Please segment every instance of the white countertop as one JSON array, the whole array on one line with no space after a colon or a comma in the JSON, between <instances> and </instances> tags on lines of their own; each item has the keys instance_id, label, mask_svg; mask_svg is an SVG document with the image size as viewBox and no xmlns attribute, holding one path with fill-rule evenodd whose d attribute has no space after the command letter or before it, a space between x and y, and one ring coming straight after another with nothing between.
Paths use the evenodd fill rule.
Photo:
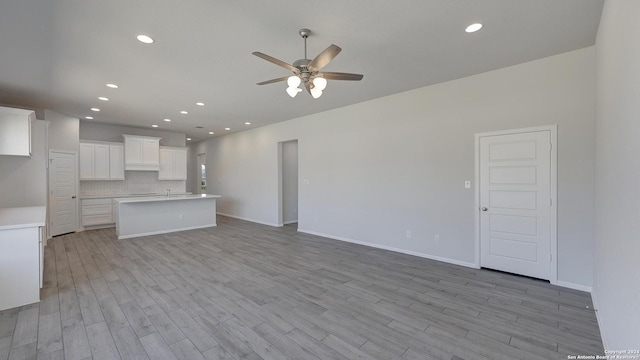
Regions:
<instances>
[{"instance_id":1,"label":"white countertop","mask_svg":"<svg viewBox=\"0 0 640 360\"><path fill-rule=\"evenodd\" d=\"M142 197L153 197L166 196L166 193L142 193L138 194L120 194L98 195L80 195L79 199L98 199L115 198L119 198ZM171 196L178 195L191 195L191 193L172 193Z\"/></svg>"},{"instance_id":2,"label":"white countertop","mask_svg":"<svg viewBox=\"0 0 640 360\"><path fill-rule=\"evenodd\" d=\"M194 194L190 195L170 195L168 198L166 195L162 196L132 197L134 198L121 198L113 199L118 203L127 203L144 202L165 201L188 200L211 199L220 198L220 195L200 194Z\"/></svg>"},{"instance_id":3,"label":"white countertop","mask_svg":"<svg viewBox=\"0 0 640 360\"><path fill-rule=\"evenodd\" d=\"M4 208L0 208L0 230L5 230L40 226L44 226L46 221L46 206L35 206L33 207L24 207Z\"/></svg>"}]
</instances>

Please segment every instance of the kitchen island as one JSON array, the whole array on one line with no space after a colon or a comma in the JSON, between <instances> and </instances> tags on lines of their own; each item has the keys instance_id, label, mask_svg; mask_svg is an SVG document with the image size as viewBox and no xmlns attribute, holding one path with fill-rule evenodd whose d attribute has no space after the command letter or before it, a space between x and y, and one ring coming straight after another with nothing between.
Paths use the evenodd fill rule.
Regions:
<instances>
[{"instance_id":1,"label":"kitchen island","mask_svg":"<svg viewBox=\"0 0 640 360\"><path fill-rule=\"evenodd\" d=\"M210 227L216 226L216 200L220 195L201 194L203 195L181 195L146 197L124 198L114 199L116 206L116 232L118 239L122 239Z\"/></svg>"}]
</instances>

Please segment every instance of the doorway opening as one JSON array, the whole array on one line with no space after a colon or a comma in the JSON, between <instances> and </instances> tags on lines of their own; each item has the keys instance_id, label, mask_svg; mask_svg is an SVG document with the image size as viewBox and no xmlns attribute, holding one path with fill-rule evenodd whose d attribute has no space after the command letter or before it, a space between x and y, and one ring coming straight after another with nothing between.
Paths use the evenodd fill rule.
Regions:
<instances>
[{"instance_id":1,"label":"doorway opening","mask_svg":"<svg viewBox=\"0 0 640 360\"><path fill-rule=\"evenodd\" d=\"M197 162L196 177L197 185L196 189L197 193L202 194L207 194L207 182L206 177L207 179L206 164L206 153L202 153L197 155Z\"/></svg>"},{"instance_id":2,"label":"doorway opening","mask_svg":"<svg viewBox=\"0 0 640 360\"><path fill-rule=\"evenodd\" d=\"M297 228L298 218L298 139L278 143L279 167L279 224L284 226L288 225Z\"/></svg>"}]
</instances>

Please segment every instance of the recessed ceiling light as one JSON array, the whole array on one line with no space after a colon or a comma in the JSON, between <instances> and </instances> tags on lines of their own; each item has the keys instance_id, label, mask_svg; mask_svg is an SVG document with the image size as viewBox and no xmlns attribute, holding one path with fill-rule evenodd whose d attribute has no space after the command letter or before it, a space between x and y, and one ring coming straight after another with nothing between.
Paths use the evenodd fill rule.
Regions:
<instances>
[{"instance_id":1,"label":"recessed ceiling light","mask_svg":"<svg viewBox=\"0 0 640 360\"><path fill-rule=\"evenodd\" d=\"M209 134L212 135L215 133L213 131L209 131Z\"/></svg>"},{"instance_id":2,"label":"recessed ceiling light","mask_svg":"<svg viewBox=\"0 0 640 360\"><path fill-rule=\"evenodd\" d=\"M153 124L152 127L156 128L159 126L157 124Z\"/></svg>"},{"instance_id":3,"label":"recessed ceiling light","mask_svg":"<svg viewBox=\"0 0 640 360\"><path fill-rule=\"evenodd\" d=\"M101 110L98 108L91 108L91 111L98 112Z\"/></svg>"},{"instance_id":4,"label":"recessed ceiling light","mask_svg":"<svg viewBox=\"0 0 640 360\"><path fill-rule=\"evenodd\" d=\"M95 118L91 116L85 116L85 119L89 120L93 120Z\"/></svg>"},{"instance_id":5,"label":"recessed ceiling light","mask_svg":"<svg viewBox=\"0 0 640 360\"><path fill-rule=\"evenodd\" d=\"M109 98L105 97L98 97L99 100L104 101L109 101Z\"/></svg>"},{"instance_id":6,"label":"recessed ceiling light","mask_svg":"<svg viewBox=\"0 0 640 360\"><path fill-rule=\"evenodd\" d=\"M111 83L109 83L105 85L110 88L117 89L119 86L115 84Z\"/></svg>"},{"instance_id":7,"label":"recessed ceiling light","mask_svg":"<svg viewBox=\"0 0 640 360\"><path fill-rule=\"evenodd\" d=\"M186 138L187 141L191 141L192 139L188 137L189 138Z\"/></svg>"},{"instance_id":8,"label":"recessed ceiling light","mask_svg":"<svg viewBox=\"0 0 640 360\"><path fill-rule=\"evenodd\" d=\"M205 104L202 102L197 102L196 105L200 106L204 106Z\"/></svg>"},{"instance_id":9,"label":"recessed ceiling light","mask_svg":"<svg viewBox=\"0 0 640 360\"><path fill-rule=\"evenodd\" d=\"M183 110L179 112L184 115L188 114L188 112Z\"/></svg>"},{"instance_id":10,"label":"recessed ceiling light","mask_svg":"<svg viewBox=\"0 0 640 360\"><path fill-rule=\"evenodd\" d=\"M171 122L171 119L165 118L164 121L167 122Z\"/></svg>"},{"instance_id":11,"label":"recessed ceiling light","mask_svg":"<svg viewBox=\"0 0 640 360\"><path fill-rule=\"evenodd\" d=\"M246 122L243 124L247 125L251 125L251 123L250 122Z\"/></svg>"},{"instance_id":12,"label":"recessed ceiling light","mask_svg":"<svg viewBox=\"0 0 640 360\"><path fill-rule=\"evenodd\" d=\"M139 41L143 43L148 44L154 43L154 39L149 36L144 34L141 34L136 37L138 40Z\"/></svg>"},{"instance_id":13,"label":"recessed ceiling light","mask_svg":"<svg viewBox=\"0 0 640 360\"><path fill-rule=\"evenodd\" d=\"M227 127L227 128L224 129L228 131L230 130L231 130L231 129Z\"/></svg>"},{"instance_id":14,"label":"recessed ceiling light","mask_svg":"<svg viewBox=\"0 0 640 360\"><path fill-rule=\"evenodd\" d=\"M472 33L475 32L479 30L483 27L483 24L479 23L475 23L470 25L464 30L468 33Z\"/></svg>"}]
</instances>

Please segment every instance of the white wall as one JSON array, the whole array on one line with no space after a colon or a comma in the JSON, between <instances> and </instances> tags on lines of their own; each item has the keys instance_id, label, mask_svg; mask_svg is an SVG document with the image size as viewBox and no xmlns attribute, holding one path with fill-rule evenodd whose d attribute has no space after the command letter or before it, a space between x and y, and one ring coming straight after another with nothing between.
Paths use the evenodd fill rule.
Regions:
<instances>
[{"instance_id":1,"label":"white wall","mask_svg":"<svg viewBox=\"0 0 640 360\"><path fill-rule=\"evenodd\" d=\"M283 223L286 224L298 222L298 145L297 141L288 141L282 143L282 194L283 216Z\"/></svg>"},{"instance_id":2,"label":"white wall","mask_svg":"<svg viewBox=\"0 0 640 360\"><path fill-rule=\"evenodd\" d=\"M49 146L51 150L68 151L77 153L79 150L79 119L60 114L50 110L44 110L45 120L49 121Z\"/></svg>"},{"instance_id":3,"label":"white wall","mask_svg":"<svg viewBox=\"0 0 640 360\"><path fill-rule=\"evenodd\" d=\"M591 47L494 71L410 91L239 133L222 136L199 144L206 156L211 175L208 180L210 193L220 194L219 212L274 225L278 222L278 199L277 142L298 139L300 184L298 228L302 230L420 254L468 265L474 263L474 190L464 189L464 181L474 179L474 133L552 124L558 124L559 147L558 152L558 231L559 281L589 288L592 284L594 144L595 90L595 49ZM406 230L412 230L412 239L405 238ZM434 234L440 234L440 243L433 242Z\"/></svg>"},{"instance_id":4,"label":"white wall","mask_svg":"<svg viewBox=\"0 0 640 360\"><path fill-rule=\"evenodd\" d=\"M108 141L113 142L123 142L122 134L127 134L144 136L161 137L160 145L165 146L186 147L186 134L159 130L99 123L87 121L80 121L79 138L83 140Z\"/></svg>"},{"instance_id":5,"label":"white wall","mask_svg":"<svg viewBox=\"0 0 640 360\"><path fill-rule=\"evenodd\" d=\"M610 0L605 2L596 44L597 64L596 168L595 275L593 295L606 349L611 350L638 349L640 345L640 254L640 57L640 28L637 22L640 11L640 2L635 0Z\"/></svg>"},{"instance_id":6,"label":"white wall","mask_svg":"<svg viewBox=\"0 0 640 360\"><path fill-rule=\"evenodd\" d=\"M47 197L46 192L47 185L46 164L48 158L47 141L47 122L36 120L32 123L32 157L14 156L8 156L0 155L0 208L9 207L36 206L45 206Z\"/></svg>"}]
</instances>

